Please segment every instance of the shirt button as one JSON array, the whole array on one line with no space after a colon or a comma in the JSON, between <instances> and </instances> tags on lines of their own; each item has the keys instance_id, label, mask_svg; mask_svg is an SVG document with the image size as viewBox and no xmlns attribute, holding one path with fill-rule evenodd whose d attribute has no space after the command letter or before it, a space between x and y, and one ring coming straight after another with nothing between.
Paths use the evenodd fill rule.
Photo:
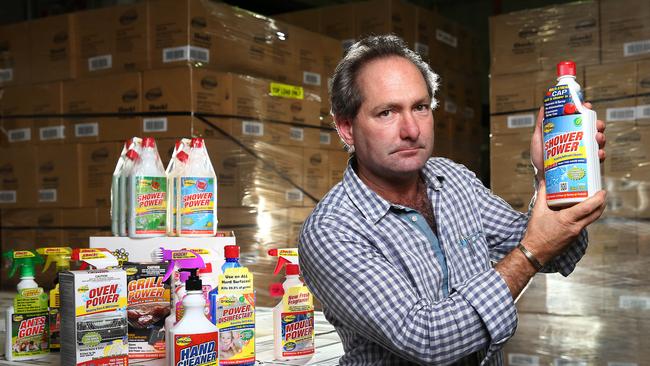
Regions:
<instances>
[{"instance_id":1,"label":"shirt button","mask_svg":"<svg viewBox=\"0 0 650 366\"><path fill-rule=\"evenodd\" d=\"M417 216L412 216L411 219L414 223L415 222L417 221Z\"/></svg>"}]
</instances>

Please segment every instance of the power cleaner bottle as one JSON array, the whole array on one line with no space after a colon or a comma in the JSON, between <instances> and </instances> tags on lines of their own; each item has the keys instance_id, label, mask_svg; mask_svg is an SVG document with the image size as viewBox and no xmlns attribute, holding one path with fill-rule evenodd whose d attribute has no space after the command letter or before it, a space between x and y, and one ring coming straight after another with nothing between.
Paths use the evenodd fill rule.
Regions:
<instances>
[{"instance_id":1,"label":"power cleaner bottle","mask_svg":"<svg viewBox=\"0 0 650 366\"><path fill-rule=\"evenodd\" d=\"M169 361L169 365L192 365L197 366L206 365L217 365L218 344L219 334L218 328L207 318L204 312L205 302L205 298L202 289L202 283L197 274L198 268L194 268L188 269L182 268L181 271L185 271L190 273L185 284L187 294L183 299L184 314L178 323L170 330L170 334L173 348L173 359Z\"/></svg>"},{"instance_id":2,"label":"power cleaner bottle","mask_svg":"<svg viewBox=\"0 0 650 366\"><path fill-rule=\"evenodd\" d=\"M128 207L128 235L132 238L162 236L166 235L166 227L167 181L165 171L158 153L154 139L146 136L142 141L142 151L139 158L135 163L129 176L128 195L129 200Z\"/></svg>"},{"instance_id":3,"label":"power cleaner bottle","mask_svg":"<svg viewBox=\"0 0 650 366\"><path fill-rule=\"evenodd\" d=\"M543 133L544 168L547 194L547 202L549 206L569 206L583 201L592 196L601 189L600 168L598 154L598 145L595 138L597 117L596 112L584 107L580 85L576 81L576 64L571 61L562 61L557 66L558 83L546 92L544 100L544 119L542 127Z\"/></svg>"}]
</instances>

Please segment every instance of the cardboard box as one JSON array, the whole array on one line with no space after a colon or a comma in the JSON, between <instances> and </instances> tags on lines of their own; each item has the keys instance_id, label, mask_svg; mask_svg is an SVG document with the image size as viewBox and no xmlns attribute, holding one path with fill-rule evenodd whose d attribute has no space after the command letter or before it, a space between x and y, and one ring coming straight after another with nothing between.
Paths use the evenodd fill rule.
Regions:
<instances>
[{"instance_id":1,"label":"cardboard box","mask_svg":"<svg viewBox=\"0 0 650 366\"><path fill-rule=\"evenodd\" d=\"M615 122L630 122L627 124L632 125L636 124L636 120L637 110L636 106L637 102L635 97L626 98L606 101L594 103L593 107L596 112L599 119L605 121L606 123Z\"/></svg>"},{"instance_id":2,"label":"cardboard box","mask_svg":"<svg viewBox=\"0 0 650 366\"><path fill-rule=\"evenodd\" d=\"M490 154L491 190L497 194L523 192L529 193L533 191L534 174L530 158L530 143L531 135L525 134L507 134L503 135L497 134L492 134L490 142Z\"/></svg>"},{"instance_id":3,"label":"cardboard box","mask_svg":"<svg viewBox=\"0 0 650 366\"><path fill-rule=\"evenodd\" d=\"M456 120L455 116L439 111L441 107L438 107L438 110L434 111L434 137L433 156L450 158L454 144L454 140L453 133ZM441 98L438 100L444 107L445 99Z\"/></svg>"},{"instance_id":4,"label":"cardboard box","mask_svg":"<svg viewBox=\"0 0 650 366\"><path fill-rule=\"evenodd\" d=\"M91 75L109 72L132 71L146 70L150 67L148 53L149 49L147 43L147 2L137 4L107 7L75 13L78 29L75 39L79 53L79 57L76 63L78 76L84 77Z\"/></svg>"},{"instance_id":5,"label":"cardboard box","mask_svg":"<svg viewBox=\"0 0 650 366\"><path fill-rule=\"evenodd\" d=\"M356 39L360 39L370 35L386 34L391 33L399 36L412 48L415 40L415 29L413 26L415 19L416 7L407 1L401 0L372 0L356 3L355 6Z\"/></svg>"},{"instance_id":6,"label":"cardboard box","mask_svg":"<svg viewBox=\"0 0 650 366\"><path fill-rule=\"evenodd\" d=\"M516 111L526 111L541 106L542 99L536 100L537 92L534 87L537 81L537 77L535 73L525 73L506 75L493 75L490 80L490 113L504 113Z\"/></svg>"},{"instance_id":7,"label":"cardboard box","mask_svg":"<svg viewBox=\"0 0 650 366\"><path fill-rule=\"evenodd\" d=\"M432 11L420 7L416 7L415 32L414 37L415 37L413 49L416 52L427 61L429 61L430 53L430 45L435 36L434 23L433 19L434 17Z\"/></svg>"},{"instance_id":8,"label":"cardboard box","mask_svg":"<svg viewBox=\"0 0 650 366\"><path fill-rule=\"evenodd\" d=\"M25 144L32 143L35 138L34 131L34 121L29 118L6 118L6 116L15 115L30 115L32 110L31 105L31 86L10 86L2 89L0 96L0 112L3 117L0 122L3 131L0 142L3 146Z\"/></svg>"},{"instance_id":9,"label":"cardboard box","mask_svg":"<svg viewBox=\"0 0 650 366\"><path fill-rule=\"evenodd\" d=\"M490 37L490 55L491 59L490 70L491 74L495 75L535 71L540 70L542 57L539 39L540 28L536 25L540 23L541 18L533 10L526 10L489 17Z\"/></svg>"},{"instance_id":10,"label":"cardboard box","mask_svg":"<svg viewBox=\"0 0 650 366\"><path fill-rule=\"evenodd\" d=\"M112 178L113 172L121 151L121 143L93 143L80 145L80 152L81 184L79 188L81 199L81 205L85 207L101 207L107 211L111 206L110 197Z\"/></svg>"},{"instance_id":11,"label":"cardboard box","mask_svg":"<svg viewBox=\"0 0 650 366\"><path fill-rule=\"evenodd\" d=\"M304 151L303 170L304 188L310 195L319 200L328 192L331 187L328 174L329 170L329 153L327 150L311 148L305 148ZM305 206L314 203L310 198L306 197L304 202Z\"/></svg>"},{"instance_id":12,"label":"cardboard box","mask_svg":"<svg viewBox=\"0 0 650 366\"><path fill-rule=\"evenodd\" d=\"M62 82L53 82L48 83L36 84L32 85L31 97L32 105L32 114L63 114L62 93ZM34 118L34 131L37 135L39 144L63 144L68 133L63 118L49 118Z\"/></svg>"},{"instance_id":13,"label":"cardboard box","mask_svg":"<svg viewBox=\"0 0 650 366\"><path fill-rule=\"evenodd\" d=\"M607 177L628 179L641 182L645 182L650 181L650 173L647 168L650 163L650 127L646 126L640 127L636 126L631 122L622 121L608 123L606 132L607 134L607 158L604 163L603 174Z\"/></svg>"},{"instance_id":14,"label":"cardboard box","mask_svg":"<svg viewBox=\"0 0 650 366\"><path fill-rule=\"evenodd\" d=\"M539 27L541 38L541 63L542 69L554 70L558 62L569 59L582 66L600 64L600 31L598 1L586 1L584 2L576 2L541 8L542 13L540 19L544 21Z\"/></svg>"},{"instance_id":15,"label":"cardboard box","mask_svg":"<svg viewBox=\"0 0 650 366\"><path fill-rule=\"evenodd\" d=\"M342 181L345 171L347 168L350 155L349 153L342 151L329 151L328 161L329 165L328 172L329 179L328 184L329 187L333 187L337 184Z\"/></svg>"},{"instance_id":16,"label":"cardboard box","mask_svg":"<svg viewBox=\"0 0 650 366\"><path fill-rule=\"evenodd\" d=\"M52 81L72 79L76 77L76 62L78 51L74 42L76 31L76 23L74 14L67 14L65 15L53 16L45 17L30 21L31 63L31 73L33 82L48 82Z\"/></svg>"},{"instance_id":17,"label":"cardboard box","mask_svg":"<svg viewBox=\"0 0 650 366\"><path fill-rule=\"evenodd\" d=\"M637 64L637 69L636 92L638 96L637 99L637 125L650 126L650 61L639 61Z\"/></svg>"},{"instance_id":18,"label":"cardboard box","mask_svg":"<svg viewBox=\"0 0 650 366\"><path fill-rule=\"evenodd\" d=\"M321 32L321 15L320 8L314 8L274 15L273 18L297 26L316 33Z\"/></svg>"},{"instance_id":19,"label":"cardboard box","mask_svg":"<svg viewBox=\"0 0 650 366\"><path fill-rule=\"evenodd\" d=\"M95 113L137 113L141 111L141 73L133 72L92 77L70 81L63 83L63 105L64 113L78 114ZM123 141L132 136L141 135L140 121L141 117L107 117L71 118L66 120L69 131L67 135L68 140L75 141ZM97 93L96 90L102 90L102 93Z\"/></svg>"},{"instance_id":20,"label":"cardboard box","mask_svg":"<svg viewBox=\"0 0 650 366\"><path fill-rule=\"evenodd\" d=\"M596 101L600 99L631 97L636 94L637 84L637 64L634 62L625 62L627 63L609 64L590 66L586 67L586 81L584 89L586 99Z\"/></svg>"},{"instance_id":21,"label":"cardboard box","mask_svg":"<svg viewBox=\"0 0 650 366\"><path fill-rule=\"evenodd\" d=\"M320 32L328 36L341 41L342 50L345 51L349 46L353 44L357 35L356 33L355 12L356 3L347 3L349 4L334 5L320 8L321 18L321 28Z\"/></svg>"},{"instance_id":22,"label":"cardboard box","mask_svg":"<svg viewBox=\"0 0 650 366\"><path fill-rule=\"evenodd\" d=\"M228 139L206 139L205 144L211 159L214 168L217 175L217 183L218 187L217 196L217 207L233 207L241 205L241 198L240 163L243 152L240 146Z\"/></svg>"},{"instance_id":23,"label":"cardboard box","mask_svg":"<svg viewBox=\"0 0 650 366\"><path fill-rule=\"evenodd\" d=\"M6 227L49 227L59 228L72 227L98 227L98 209L94 208L77 208L69 209L47 208L42 208L38 209L6 209L2 210L2 220L1 224L3 228Z\"/></svg>"},{"instance_id":24,"label":"cardboard box","mask_svg":"<svg viewBox=\"0 0 650 366\"><path fill-rule=\"evenodd\" d=\"M0 86L17 85L26 84L31 82L30 33L29 22L18 23L0 26L0 43L2 46L0 52Z\"/></svg>"},{"instance_id":25,"label":"cardboard box","mask_svg":"<svg viewBox=\"0 0 650 366\"><path fill-rule=\"evenodd\" d=\"M298 82L289 78L297 66L290 35L286 24L240 9L228 5L197 0L160 0L149 3L149 31L152 67L157 68L174 66L180 64L190 64L215 67L221 70L239 72L286 82Z\"/></svg>"},{"instance_id":26,"label":"cardboard box","mask_svg":"<svg viewBox=\"0 0 650 366\"><path fill-rule=\"evenodd\" d=\"M1 149L0 160L0 206L20 208L33 207L36 205L36 180L37 176L36 163L36 148L32 146L16 146L11 148L5 148Z\"/></svg>"},{"instance_id":27,"label":"cardboard box","mask_svg":"<svg viewBox=\"0 0 650 366\"><path fill-rule=\"evenodd\" d=\"M642 0L626 0L622 1L610 0L605 0L600 2L600 12L602 15L602 55L603 63L619 63L623 60L634 60L642 58L647 58L650 52L650 25L647 21L647 14L650 13L650 4Z\"/></svg>"},{"instance_id":28,"label":"cardboard box","mask_svg":"<svg viewBox=\"0 0 650 366\"><path fill-rule=\"evenodd\" d=\"M429 61L434 69L447 68L458 70L460 66L459 37L458 25L457 23L434 12L424 13L422 14L429 18L432 23L429 27L433 32L429 39Z\"/></svg>"},{"instance_id":29,"label":"cardboard box","mask_svg":"<svg viewBox=\"0 0 650 366\"><path fill-rule=\"evenodd\" d=\"M499 115L490 117L490 133L493 135L506 135L506 134L522 136L532 136L536 120L537 112L529 111L526 111L518 113Z\"/></svg>"},{"instance_id":30,"label":"cardboard box","mask_svg":"<svg viewBox=\"0 0 650 366\"><path fill-rule=\"evenodd\" d=\"M79 207L81 203L80 186L81 188L81 169L79 156L81 147L77 144L68 144L59 146L51 145L44 145L39 147L37 153L37 201L38 207Z\"/></svg>"}]
</instances>

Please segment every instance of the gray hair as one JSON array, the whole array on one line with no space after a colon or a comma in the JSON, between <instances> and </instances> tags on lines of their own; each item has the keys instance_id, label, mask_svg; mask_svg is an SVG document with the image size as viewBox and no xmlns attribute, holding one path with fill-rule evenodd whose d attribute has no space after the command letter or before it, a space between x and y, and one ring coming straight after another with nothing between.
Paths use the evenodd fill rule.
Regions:
<instances>
[{"instance_id":1,"label":"gray hair","mask_svg":"<svg viewBox=\"0 0 650 366\"><path fill-rule=\"evenodd\" d=\"M415 52L408 48L407 44L399 37L395 35L382 35L363 38L352 45L338 64L328 86L331 105L331 114L340 118L354 120L364 99L356 80L359 72L365 64L377 59L395 56L402 57L412 62L420 71L427 85L428 94L431 98L431 108L434 109L437 105L437 101L434 96L438 88L438 75L432 71L431 67Z\"/></svg>"}]
</instances>

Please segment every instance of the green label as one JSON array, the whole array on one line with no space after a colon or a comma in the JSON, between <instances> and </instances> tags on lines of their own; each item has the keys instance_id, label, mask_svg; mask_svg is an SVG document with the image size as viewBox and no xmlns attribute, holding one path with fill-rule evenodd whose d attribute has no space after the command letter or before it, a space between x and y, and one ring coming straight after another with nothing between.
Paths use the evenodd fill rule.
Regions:
<instances>
[{"instance_id":1,"label":"green label","mask_svg":"<svg viewBox=\"0 0 650 366\"><path fill-rule=\"evenodd\" d=\"M22 289L14 299L14 310L16 314L25 314L47 312L48 310L48 297L41 287L37 288Z\"/></svg>"},{"instance_id":2,"label":"green label","mask_svg":"<svg viewBox=\"0 0 650 366\"><path fill-rule=\"evenodd\" d=\"M136 234L166 234L166 204L167 182L165 177L136 176L135 178L135 212Z\"/></svg>"},{"instance_id":3,"label":"green label","mask_svg":"<svg viewBox=\"0 0 650 366\"><path fill-rule=\"evenodd\" d=\"M45 354L49 353L49 341L48 312L34 314L13 314L11 326L12 346L12 354L14 358L20 358Z\"/></svg>"}]
</instances>

